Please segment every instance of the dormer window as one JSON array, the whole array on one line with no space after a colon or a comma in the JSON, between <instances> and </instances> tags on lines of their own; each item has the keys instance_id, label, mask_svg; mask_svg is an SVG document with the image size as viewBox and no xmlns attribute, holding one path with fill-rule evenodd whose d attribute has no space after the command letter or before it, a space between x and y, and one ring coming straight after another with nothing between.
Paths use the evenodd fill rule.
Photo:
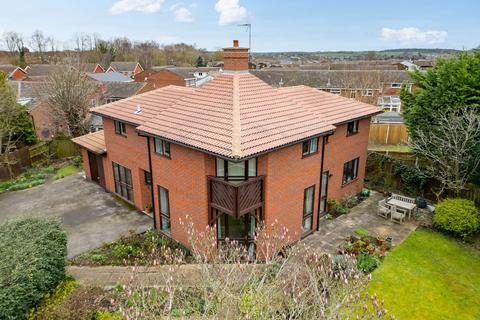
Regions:
<instances>
[{"instance_id":1,"label":"dormer window","mask_svg":"<svg viewBox=\"0 0 480 320\"><path fill-rule=\"evenodd\" d=\"M125 123L117 120L114 121L115 129L115 133L117 134L126 136L126 127Z\"/></svg>"},{"instance_id":2,"label":"dormer window","mask_svg":"<svg viewBox=\"0 0 480 320\"><path fill-rule=\"evenodd\" d=\"M355 120L355 121L348 122L347 127L347 136L352 135L358 133L359 120Z\"/></svg>"}]
</instances>

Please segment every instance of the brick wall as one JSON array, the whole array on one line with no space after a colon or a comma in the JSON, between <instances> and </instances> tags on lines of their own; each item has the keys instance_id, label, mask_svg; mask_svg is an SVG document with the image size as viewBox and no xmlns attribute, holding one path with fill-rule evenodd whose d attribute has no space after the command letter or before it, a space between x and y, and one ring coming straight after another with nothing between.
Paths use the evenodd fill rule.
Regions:
<instances>
[{"instance_id":1,"label":"brick wall","mask_svg":"<svg viewBox=\"0 0 480 320\"><path fill-rule=\"evenodd\" d=\"M112 163L113 161L131 170L134 196L134 203L137 208L143 209L147 203L151 203L148 192L145 194L145 187L143 170L149 171L148 156L146 138L138 135L134 126L126 124L126 136L116 134L113 120L108 119L104 119L104 131L107 154L104 160L104 168L106 185L106 189L111 192L115 192Z\"/></svg>"},{"instance_id":2,"label":"brick wall","mask_svg":"<svg viewBox=\"0 0 480 320\"><path fill-rule=\"evenodd\" d=\"M347 124L338 126L334 134L328 138L329 143L325 145L324 171L330 171L331 176L329 177L328 192L328 199L334 199L341 200L347 194L360 192L363 186L363 182L365 175L365 167L366 161L370 122L370 118L360 120L358 133L347 137ZM343 166L345 162L352 160L357 157L360 157L359 162L359 170L357 179L343 186L342 184L343 174Z\"/></svg>"},{"instance_id":3,"label":"brick wall","mask_svg":"<svg viewBox=\"0 0 480 320\"><path fill-rule=\"evenodd\" d=\"M155 210L157 226L160 229L160 220L158 190L158 185L168 189L169 193L170 208L171 236L176 240L188 245L187 236L184 229L179 223L180 218L184 220L188 214L191 218L195 226L203 230L208 223L208 195L207 190L208 186L207 175L215 175L215 157L171 143L171 157L168 158L154 153L153 139L151 139L152 164L155 204Z\"/></svg>"},{"instance_id":4,"label":"brick wall","mask_svg":"<svg viewBox=\"0 0 480 320\"><path fill-rule=\"evenodd\" d=\"M291 237L298 239L302 234L303 205L304 197L304 189L314 185L315 186L314 209L312 228L316 229L321 160L321 142L320 140L318 146L319 152L315 154L302 158L302 143L297 144L273 152L259 158L259 174L265 174L265 221L266 225L271 225L276 219L280 225L288 227Z\"/></svg>"}]
</instances>

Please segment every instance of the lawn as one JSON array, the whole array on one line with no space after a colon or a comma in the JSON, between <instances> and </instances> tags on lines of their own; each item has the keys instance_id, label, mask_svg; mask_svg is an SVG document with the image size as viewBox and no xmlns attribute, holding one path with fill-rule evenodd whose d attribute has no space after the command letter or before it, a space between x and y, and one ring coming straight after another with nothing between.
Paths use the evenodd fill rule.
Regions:
<instances>
[{"instance_id":1,"label":"lawn","mask_svg":"<svg viewBox=\"0 0 480 320\"><path fill-rule=\"evenodd\" d=\"M59 168L55 175L55 179L59 179L76 173L80 171L79 167L78 167L74 165L69 165Z\"/></svg>"},{"instance_id":2,"label":"lawn","mask_svg":"<svg viewBox=\"0 0 480 320\"><path fill-rule=\"evenodd\" d=\"M480 306L479 302L480 292L480 252L455 240L434 231L420 230L413 233L401 244L392 250L383 263L372 275L373 279L369 286L369 292L377 294L380 298L385 300L386 309L398 319L480 319Z\"/></svg>"}]
</instances>

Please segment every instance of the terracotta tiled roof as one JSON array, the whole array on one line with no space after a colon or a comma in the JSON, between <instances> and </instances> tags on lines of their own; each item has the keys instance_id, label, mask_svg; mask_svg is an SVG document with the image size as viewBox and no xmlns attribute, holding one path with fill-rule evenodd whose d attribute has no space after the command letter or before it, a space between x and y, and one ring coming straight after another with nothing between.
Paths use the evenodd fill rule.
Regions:
<instances>
[{"instance_id":1,"label":"terracotta tiled roof","mask_svg":"<svg viewBox=\"0 0 480 320\"><path fill-rule=\"evenodd\" d=\"M333 132L337 123L369 116L380 112L379 108L303 86L298 87L275 89L257 77L247 72L232 72L221 74L201 88L190 88L170 86L155 90L93 109L93 113L138 125L137 130L143 134L158 136L167 140L228 158L241 159L304 140L311 137ZM141 113L135 114L136 107L140 105Z\"/></svg>"},{"instance_id":2,"label":"terracotta tiled roof","mask_svg":"<svg viewBox=\"0 0 480 320\"><path fill-rule=\"evenodd\" d=\"M72 139L73 142L86 149L92 152L100 155L106 153L106 148L104 134L104 132L105 131L102 130L92 133Z\"/></svg>"},{"instance_id":3,"label":"terracotta tiled roof","mask_svg":"<svg viewBox=\"0 0 480 320\"><path fill-rule=\"evenodd\" d=\"M332 125L337 125L355 119L363 118L381 112L381 109L373 105L360 102L355 100L332 94L306 86L296 86L294 87L285 87L277 89L280 91L298 103L299 103Z\"/></svg>"},{"instance_id":4,"label":"terracotta tiled roof","mask_svg":"<svg viewBox=\"0 0 480 320\"><path fill-rule=\"evenodd\" d=\"M240 159L316 135L332 131L336 128L329 124L306 108L292 100L256 77L248 73L222 74L201 88L193 91L149 121L137 129L148 134L154 135L226 157Z\"/></svg>"},{"instance_id":5,"label":"terracotta tiled roof","mask_svg":"<svg viewBox=\"0 0 480 320\"><path fill-rule=\"evenodd\" d=\"M193 88L176 86L171 85L159 89L150 91L145 93L90 109L91 112L98 115L121 120L138 126L142 124L146 121L152 118L186 94L193 91ZM141 112L136 114L137 106L140 106Z\"/></svg>"}]
</instances>

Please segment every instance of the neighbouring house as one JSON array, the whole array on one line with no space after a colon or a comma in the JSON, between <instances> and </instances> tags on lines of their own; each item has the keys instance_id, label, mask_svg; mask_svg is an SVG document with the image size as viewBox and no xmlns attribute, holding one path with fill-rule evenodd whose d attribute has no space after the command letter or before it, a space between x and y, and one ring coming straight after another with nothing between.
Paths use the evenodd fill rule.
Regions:
<instances>
[{"instance_id":1,"label":"neighbouring house","mask_svg":"<svg viewBox=\"0 0 480 320\"><path fill-rule=\"evenodd\" d=\"M133 79L119 72L106 72L104 73L86 73L87 76L92 79L103 83L114 82L122 82L124 83L133 82Z\"/></svg>"},{"instance_id":2,"label":"neighbouring house","mask_svg":"<svg viewBox=\"0 0 480 320\"><path fill-rule=\"evenodd\" d=\"M271 85L277 87L284 87L300 85L304 84L333 94L355 99L362 102L374 105L380 106L386 110L400 112L401 106L399 95L403 83L412 91L412 81L409 75L406 71L389 70L319 70L289 69L285 70L265 69L252 71L252 73Z\"/></svg>"},{"instance_id":3,"label":"neighbouring house","mask_svg":"<svg viewBox=\"0 0 480 320\"><path fill-rule=\"evenodd\" d=\"M151 90L169 85L173 85L191 87L199 87L211 80L212 80L214 75L219 72L220 68L208 67L188 68L190 67L172 67L154 66L152 69L141 72L135 76L135 81L140 82L145 82L147 83L142 92L146 92Z\"/></svg>"},{"instance_id":4,"label":"neighbouring house","mask_svg":"<svg viewBox=\"0 0 480 320\"><path fill-rule=\"evenodd\" d=\"M143 68L138 62L111 62L109 68L105 71L108 72L119 72L127 76L128 77L132 78L137 74L145 70Z\"/></svg>"},{"instance_id":5,"label":"neighbouring house","mask_svg":"<svg viewBox=\"0 0 480 320\"><path fill-rule=\"evenodd\" d=\"M6 74L7 78L7 80L19 81L24 80L27 78L27 74L25 70L17 66L13 65L0 65L0 71L2 71Z\"/></svg>"},{"instance_id":6,"label":"neighbouring house","mask_svg":"<svg viewBox=\"0 0 480 320\"><path fill-rule=\"evenodd\" d=\"M42 93L41 93L43 82L41 81L8 81L9 84L13 90L17 98L17 102L27 107L27 111L32 119L33 126L36 133L37 138L41 140L48 139L56 135L57 133L57 127L56 129L47 106L41 99Z\"/></svg>"},{"instance_id":7,"label":"neighbouring house","mask_svg":"<svg viewBox=\"0 0 480 320\"><path fill-rule=\"evenodd\" d=\"M83 71L87 73L102 73L106 72L105 68L101 65L98 63L83 63L79 65L79 68Z\"/></svg>"},{"instance_id":8,"label":"neighbouring house","mask_svg":"<svg viewBox=\"0 0 480 320\"><path fill-rule=\"evenodd\" d=\"M91 109L92 113L102 117L104 130L73 139L80 147L86 176L142 210L148 205L153 206L153 225L166 235L188 246L187 234L179 222L189 216L197 228L204 229L206 225L216 226L218 242L228 239L242 241L252 252L255 229L261 222L269 226L276 221L278 225L287 227L293 239L297 240L322 227L322 218L327 212L327 200L344 198L362 191L371 118L382 111L377 107L305 86L274 88L248 71L248 49L239 47L235 40L233 47L224 49L224 69L215 78L199 88L171 85Z\"/></svg>"},{"instance_id":9,"label":"neighbouring house","mask_svg":"<svg viewBox=\"0 0 480 320\"><path fill-rule=\"evenodd\" d=\"M24 70L26 71L28 77L24 80L35 81L41 81L46 80L49 75L57 68L59 67L59 65L51 64L32 64L27 66Z\"/></svg>"}]
</instances>

